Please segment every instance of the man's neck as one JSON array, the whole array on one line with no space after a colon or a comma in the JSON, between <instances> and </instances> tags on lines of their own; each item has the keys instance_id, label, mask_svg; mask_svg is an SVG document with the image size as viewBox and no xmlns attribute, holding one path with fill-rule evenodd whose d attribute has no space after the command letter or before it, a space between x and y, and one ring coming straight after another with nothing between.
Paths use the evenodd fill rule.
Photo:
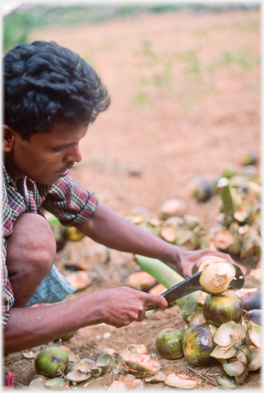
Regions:
<instances>
[{"instance_id":1,"label":"man's neck","mask_svg":"<svg viewBox=\"0 0 264 393\"><path fill-rule=\"evenodd\" d=\"M23 176L25 175L19 171L14 164L12 158L9 154L5 154L4 157L4 163L7 171L15 184L17 180Z\"/></svg>"}]
</instances>

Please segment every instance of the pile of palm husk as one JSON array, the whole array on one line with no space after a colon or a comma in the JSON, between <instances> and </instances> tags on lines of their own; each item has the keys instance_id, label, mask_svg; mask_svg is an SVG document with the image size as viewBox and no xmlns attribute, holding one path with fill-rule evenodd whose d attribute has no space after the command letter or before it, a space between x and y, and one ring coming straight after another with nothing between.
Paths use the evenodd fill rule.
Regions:
<instances>
[{"instance_id":1,"label":"pile of palm husk","mask_svg":"<svg viewBox=\"0 0 264 393\"><path fill-rule=\"evenodd\" d=\"M209 193L209 182L202 178L194 178L192 182L192 195L207 193L207 198L197 197L197 202L206 202L213 196L219 199L219 213L216 224L208 230L202 226L198 217L188 215L186 202L178 198L171 199L164 202L160 209L159 215L155 215L142 207L134 208L127 217L130 221L170 243L175 244L187 250L192 250L209 248L228 253L241 259L253 256L260 256L261 252L261 186L260 175L256 166L257 160L255 155L246 153L242 162L248 165L243 165L239 173L229 164L222 171L220 175L214 179ZM204 186L205 190L201 191Z\"/></svg>"}]
</instances>

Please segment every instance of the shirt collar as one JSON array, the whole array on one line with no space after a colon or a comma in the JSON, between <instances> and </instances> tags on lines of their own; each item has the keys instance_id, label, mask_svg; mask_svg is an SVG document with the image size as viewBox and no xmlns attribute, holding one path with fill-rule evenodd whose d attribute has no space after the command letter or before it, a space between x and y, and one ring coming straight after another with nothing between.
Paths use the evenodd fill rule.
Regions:
<instances>
[{"instance_id":1,"label":"shirt collar","mask_svg":"<svg viewBox=\"0 0 264 393\"><path fill-rule=\"evenodd\" d=\"M10 184L10 182L13 186L14 184L13 180L10 175L7 171L5 167L4 163L2 163L3 175L3 179L5 184Z\"/></svg>"}]
</instances>

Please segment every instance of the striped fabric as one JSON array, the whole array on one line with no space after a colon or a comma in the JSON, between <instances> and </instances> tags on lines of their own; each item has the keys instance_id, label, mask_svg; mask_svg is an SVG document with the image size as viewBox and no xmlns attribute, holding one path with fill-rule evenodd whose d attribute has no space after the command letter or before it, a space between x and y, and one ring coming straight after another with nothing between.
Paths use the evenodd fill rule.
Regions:
<instances>
[{"instance_id":1,"label":"striped fabric","mask_svg":"<svg viewBox=\"0 0 264 393\"><path fill-rule=\"evenodd\" d=\"M2 308L2 316L3 326L5 326L11 311L10 310L14 302L14 298L7 271L6 264L6 249L7 245L6 238L12 233L14 224L17 219L23 212L38 213L41 207L52 213L60 220L63 225L68 226L84 223L88 217L92 216L96 210L98 205L98 201L94 195L81 187L78 181L71 173L60 179L51 186L36 183L25 176L19 179L15 185L3 164L2 191L2 291L3 295ZM57 270L54 264L51 272L41 284L34 295L34 299L30 299L29 305L38 302L49 302L47 296L51 295L51 302L63 300L68 294L73 292L75 289Z\"/></svg>"}]
</instances>

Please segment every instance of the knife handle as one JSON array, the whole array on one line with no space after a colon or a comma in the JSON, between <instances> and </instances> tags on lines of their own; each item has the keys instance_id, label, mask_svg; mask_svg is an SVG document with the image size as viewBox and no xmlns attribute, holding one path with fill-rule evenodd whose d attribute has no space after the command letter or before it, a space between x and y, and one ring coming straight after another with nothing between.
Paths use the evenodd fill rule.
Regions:
<instances>
[{"instance_id":1,"label":"knife handle","mask_svg":"<svg viewBox=\"0 0 264 393\"><path fill-rule=\"evenodd\" d=\"M152 309L157 309L160 307L156 305L148 305L145 307L145 311L154 310Z\"/></svg>"}]
</instances>

